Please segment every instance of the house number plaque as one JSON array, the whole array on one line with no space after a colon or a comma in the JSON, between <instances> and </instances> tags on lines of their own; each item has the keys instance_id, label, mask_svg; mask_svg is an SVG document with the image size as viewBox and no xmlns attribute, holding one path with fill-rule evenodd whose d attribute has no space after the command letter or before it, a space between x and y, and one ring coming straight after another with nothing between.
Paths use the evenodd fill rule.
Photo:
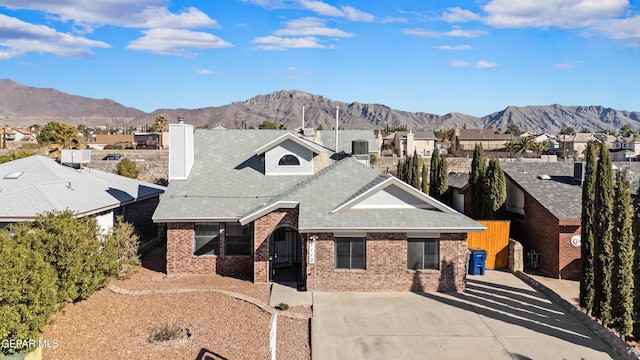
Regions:
<instances>
[{"instance_id":1,"label":"house number plaque","mask_svg":"<svg viewBox=\"0 0 640 360\"><path fill-rule=\"evenodd\" d=\"M309 244L309 248L308 255L309 259L308 260L309 264L314 264L315 260L315 241L310 241Z\"/></svg>"}]
</instances>

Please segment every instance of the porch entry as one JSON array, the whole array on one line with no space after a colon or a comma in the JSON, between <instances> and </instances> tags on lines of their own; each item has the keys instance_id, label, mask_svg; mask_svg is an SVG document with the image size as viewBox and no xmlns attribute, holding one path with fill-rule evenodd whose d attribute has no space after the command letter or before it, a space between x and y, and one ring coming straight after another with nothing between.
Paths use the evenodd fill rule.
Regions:
<instances>
[{"instance_id":1,"label":"porch entry","mask_svg":"<svg viewBox=\"0 0 640 360\"><path fill-rule=\"evenodd\" d=\"M305 283L303 263L302 242L300 235L296 230L290 227L277 228L270 236L269 277L269 281L283 284L288 286L297 288L299 290L304 289Z\"/></svg>"}]
</instances>

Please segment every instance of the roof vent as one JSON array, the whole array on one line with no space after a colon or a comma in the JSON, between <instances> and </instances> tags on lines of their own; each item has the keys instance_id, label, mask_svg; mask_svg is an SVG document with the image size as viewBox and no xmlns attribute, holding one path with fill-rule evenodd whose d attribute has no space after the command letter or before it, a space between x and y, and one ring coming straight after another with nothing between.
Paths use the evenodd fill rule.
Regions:
<instances>
[{"instance_id":1,"label":"roof vent","mask_svg":"<svg viewBox=\"0 0 640 360\"><path fill-rule=\"evenodd\" d=\"M551 177L548 175L544 174L542 175L538 175L538 179L545 180L551 180Z\"/></svg>"}]
</instances>

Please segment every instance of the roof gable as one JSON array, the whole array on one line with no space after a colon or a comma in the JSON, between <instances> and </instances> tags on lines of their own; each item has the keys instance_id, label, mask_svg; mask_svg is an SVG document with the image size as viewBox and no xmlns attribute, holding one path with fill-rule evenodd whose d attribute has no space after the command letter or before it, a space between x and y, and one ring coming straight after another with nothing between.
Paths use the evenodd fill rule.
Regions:
<instances>
[{"instance_id":1,"label":"roof gable","mask_svg":"<svg viewBox=\"0 0 640 360\"><path fill-rule=\"evenodd\" d=\"M291 133L286 133L273 140L261 147L255 150L256 155L261 155L269 151L274 148L283 144L290 141L316 154L320 154L322 152L323 148L299 137L298 137Z\"/></svg>"},{"instance_id":2,"label":"roof gable","mask_svg":"<svg viewBox=\"0 0 640 360\"><path fill-rule=\"evenodd\" d=\"M350 210L377 209L423 209L438 210L446 212L454 212L452 209L394 177L390 177L357 195L332 211L332 213L342 212Z\"/></svg>"}]
</instances>

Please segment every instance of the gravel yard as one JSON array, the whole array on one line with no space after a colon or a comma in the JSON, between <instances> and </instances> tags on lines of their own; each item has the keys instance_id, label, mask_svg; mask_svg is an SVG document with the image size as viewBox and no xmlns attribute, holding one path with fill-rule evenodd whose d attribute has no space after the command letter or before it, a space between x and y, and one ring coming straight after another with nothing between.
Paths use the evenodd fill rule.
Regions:
<instances>
[{"instance_id":1,"label":"gravel yard","mask_svg":"<svg viewBox=\"0 0 640 360\"><path fill-rule=\"evenodd\" d=\"M186 275L168 279L164 273L142 268L127 280L112 280L111 285L124 290L137 291L136 295L117 293L107 288L98 291L87 300L74 304L68 304L64 311L55 316L54 323L45 328L42 339L51 341L57 340L58 348L43 349L43 358L48 359L94 359L98 358L169 359L270 359L269 340L269 323L271 315L256 305L215 291L222 290L236 293L269 304L270 286L214 275ZM293 308L278 317L277 357L284 359L310 359L309 332L309 320L303 318L312 315L309 308ZM148 340L153 331L165 325L176 326L188 329L190 336L179 340L153 343ZM285 313L293 313L304 319L287 318ZM157 259L158 252L154 251L150 255Z\"/></svg>"}]
</instances>

